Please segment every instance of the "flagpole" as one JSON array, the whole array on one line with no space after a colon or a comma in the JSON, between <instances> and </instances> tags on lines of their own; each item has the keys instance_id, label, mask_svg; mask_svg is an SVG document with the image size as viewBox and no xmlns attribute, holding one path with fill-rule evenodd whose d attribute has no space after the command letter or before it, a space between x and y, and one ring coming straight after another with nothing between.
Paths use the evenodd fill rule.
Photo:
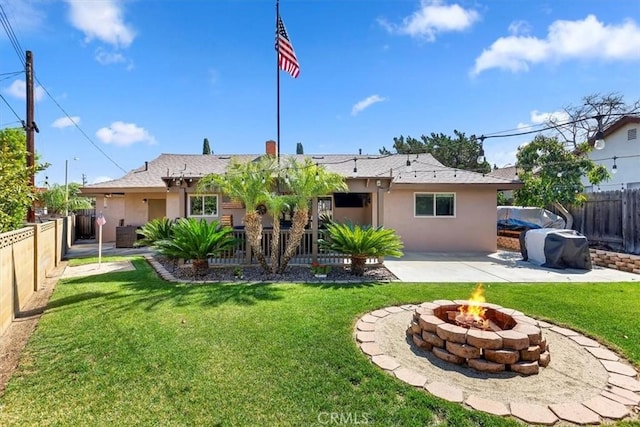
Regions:
<instances>
[{"instance_id":1,"label":"flagpole","mask_svg":"<svg viewBox=\"0 0 640 427\"><path fill-rule=\"evenodd\" d=\"M276 64L277 86L277 134L276 143L278 168L280 165L280 73L279 62L280 52L278 28L279 20L279 0L276 0Z\"/></svg>"}]
</instances>

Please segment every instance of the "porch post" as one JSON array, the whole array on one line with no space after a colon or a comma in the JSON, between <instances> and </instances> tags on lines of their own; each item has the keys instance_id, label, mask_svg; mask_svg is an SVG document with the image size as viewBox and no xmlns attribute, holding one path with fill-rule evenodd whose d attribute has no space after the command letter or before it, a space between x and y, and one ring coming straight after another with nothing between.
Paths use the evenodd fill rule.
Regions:
<instances>
[{"instance_id":1,"label":"porch post","mask_svg":"<svg viewBox=\"0 0 640 427\"><path fill-rule=\"evenodd\" d=\"M384 198L385 190L382 188L378 187L377 190L377 226L385 225L384 224Z\"/></svg>"},{"instance_id":2,"label":"porch post","mask_svg":"<svg viewBox=\"0 0 640 427\"><path fill-rule=\"evenodd\" d=\"M184 219L187 215L186 216L187 205L186 192L184 188L180 188L179 191L179 217Z\"/></svg>"},{"instance_id":3,"label":"porch post","mask_svg":"<svg viewBox=\"0 0 640 427\"><path fill-rule=\"evenodd\" d=\"M317 262L318 256L318 224L319 220L318 215L318 197L314 197L312 200L312 261L313 263Z\"/></svg>"}]
</instances>

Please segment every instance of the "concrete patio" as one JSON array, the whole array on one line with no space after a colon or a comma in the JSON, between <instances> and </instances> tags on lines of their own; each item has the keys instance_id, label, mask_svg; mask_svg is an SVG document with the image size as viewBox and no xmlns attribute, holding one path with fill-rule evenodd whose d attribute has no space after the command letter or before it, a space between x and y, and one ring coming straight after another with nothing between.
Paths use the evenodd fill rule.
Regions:
<instances>
[{"instance_id":1,"label":"concrete patio","mask_svg":"<svg viewBox=\"0 0 640 427\"><path fill-rule=\"evenodd\" d=\"M399 279L404 282L607 282L640 281L640 275L596 266L591 271L574 269L554 269L541 267L523 260L518 252L499 251L494 253L405 253L404 257L398 259L392 258L385 259L385 266Z\"/></svg>"}]
</instances>

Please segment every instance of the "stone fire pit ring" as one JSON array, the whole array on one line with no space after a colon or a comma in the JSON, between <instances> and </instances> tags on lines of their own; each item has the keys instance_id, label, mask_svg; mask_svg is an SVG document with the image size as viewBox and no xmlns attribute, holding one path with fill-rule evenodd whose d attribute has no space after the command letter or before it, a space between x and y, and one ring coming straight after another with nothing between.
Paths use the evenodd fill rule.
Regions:
<instances>
[{"instance_id":1,"label":"stone fire pit ring","mask_svg":"<svg viewBox=\"0 0 640 427\"><path fill-rule=\"evenodd\" d=\"M527 316L521 312L490 303L479 303L466 300L437 300L421 304L415 308L412 321L407 330L407 335L411 337L415 345L424 350L430 351L441 360L458 365L464 365L479 372L492 373L511 371L523 375L531 375L538 374L540 367L546 367L550 362L549 346L543 336L537 320ZM470 327L464 327L456 324L455 315L462 308L472 305L486 309L484 316L488 321L487 330Z\"/></svg>"}]
</instances>

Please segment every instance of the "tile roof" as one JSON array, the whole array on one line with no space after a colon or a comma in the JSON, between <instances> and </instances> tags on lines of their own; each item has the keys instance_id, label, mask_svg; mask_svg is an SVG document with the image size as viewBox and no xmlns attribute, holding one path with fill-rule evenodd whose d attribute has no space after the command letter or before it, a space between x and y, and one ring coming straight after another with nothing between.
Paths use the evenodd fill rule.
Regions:
<instances>
[{"instance_id":1,"label":"tile roof","mask_svg":"<svg viewBox=\"0 0 640 427\"><path fill-rule=\"evenodd\" d=\"M406 162L408 156L399 154L389 155L356 155L334 154L316 155L307 155L283 156L282 159L294 158L299 161L308 158L313 162L324 165L327 170L349 177L354 177L353 167L357 166L357 178L382 178L393 176L395 183L484 184L512 184L512 180L499 177L445 167L430 154L421 154L417 157L411 156L412 163L412 172L407 172ZM253 161L263 156L262 154L228 155L178 154L161 154L159 157L117 179L109 181L85 186L85 194L95 191L117 191L117 189L152 188L165 189L165 184L162 178L175 177L196 178L213 173L223 174L233 158L242 161Z\"/></svg>"},{"instance_id":2,"label":"tile roof","mask_svg":"<svg viewBox=\"0 0 640 427\"><path fill-rule=\"evenodd\" d=\"M516 181L519 179L517 175L518 170L516 166L508 166L496 169L491 171L489 175L497 177L504 178L509 180Z\"/></svg>"}]
</instances>

